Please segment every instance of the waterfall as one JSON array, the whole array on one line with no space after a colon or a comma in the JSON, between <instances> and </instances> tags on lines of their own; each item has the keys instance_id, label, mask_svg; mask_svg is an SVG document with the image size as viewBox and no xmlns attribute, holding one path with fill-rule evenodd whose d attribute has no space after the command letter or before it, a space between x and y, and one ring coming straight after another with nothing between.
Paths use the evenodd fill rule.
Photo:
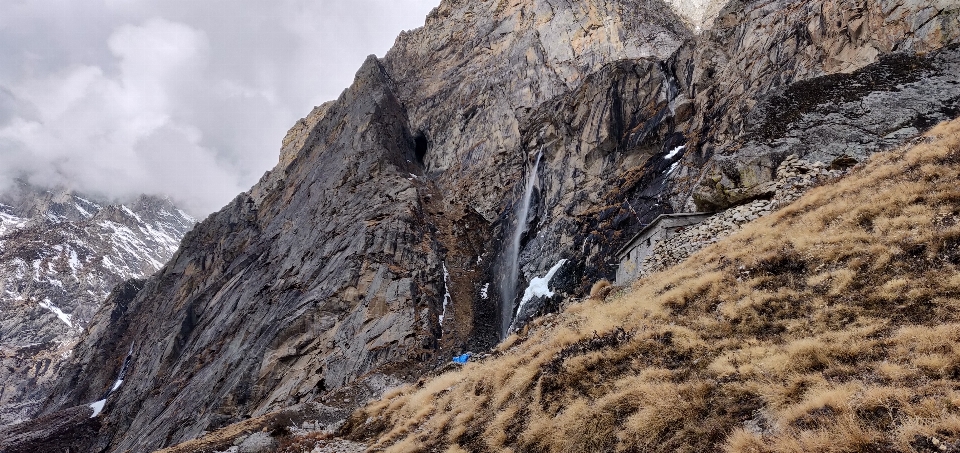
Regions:
<instances>
[{"instance_id":1,"label":"waterfall","mask_svg":"<svg viewBox=\"0 0 960 453\"><path fill-rule=\"evenodd\" d=\"M542 147L537 156L531 171L528 172L523 195L520 201L516 206L514 214L514 227L503 256L500 279L500 293L501 297L500 316L501 325L500 330L501 338L505 338L513 320L515 303L517 295L517 283L519 271L519 255L522 236L526 229L533 191L537 181L539 163L542 156Z\"/></svg>"},{"instance_id":2,"label":"waterfall","mask_svg":"<svg viewBox=\"0 0 960 453\"><path fill-rule=\"evenodd\" d=\"M680 88L675 75L668 67L665 63L661 63L660 68L665 80L664 95L668 104L671 114L676 114L675 107L676 109L676 100L680 93Z\"/></svg>"},{"instance_id":3,"label":"waterfall","mask_svg":"<svg viewBox=\"0 0 960 453\"><path fill-rule=\"evenodd\" d=\"M123 383L126 371L132 359L135 342L132 342L127 355L121 367L116 380L110 390L106 391L102 399L87 405L94 411L90 418L97 418L103 410L109 395L118 390Z\"/></svg>"}]
</instances>

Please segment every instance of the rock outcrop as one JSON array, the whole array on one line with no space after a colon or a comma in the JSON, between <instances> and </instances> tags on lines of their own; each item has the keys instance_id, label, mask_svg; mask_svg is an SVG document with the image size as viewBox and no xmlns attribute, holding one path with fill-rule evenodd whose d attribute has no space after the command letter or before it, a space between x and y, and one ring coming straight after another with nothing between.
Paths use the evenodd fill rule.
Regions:
<instances>
[{"instance_id":1,"label":"rock outcrop","mask_svg":"<svg viewBox=\"0 0 960 453\"><path fill-rule=\"evenodd\" d=\"M92 402L109 389L131 347L134 355L123 386L107 398L95 451L149 450L183 442L224 425L316 399L345 408L358 403L349 390L412 379L461 351L490 346L500 338L499 310L514 311L517 300L502 300L495 290L503 247L528 165L543 153L518 258L523 284L568 260L548 284L556 294L583 294L594 280L615 274L611 253L657 214L700 207L722 209L746 202L768 190L776 168L788 154L819 159L860 158L873 151L902 143L941 118L956 116L960 82L958 5L941 0L739 1L706 3L709 14L692 17L686 3L540 0L444 2L429 15L423 28L401 35L384 59L369 58L340 98L319 107L293 127L283 143L279 165L252 188L189 233L171 262L137 289L115 294L91 323L46 405L48 412ZM530 317L553 308L543 299L525 310Z\"/></svg>"},{"instance_id":2,"label":"rock outcrop","mask_svg":"<svg viewBox=\"0 0 960 453\"><path fill-rule=\"evenodd\" d=\"M48 191L20 183L0 197L0 362L0 426L23 421L35 415L52 379L84 330L114 286L127 279L147 276L159 269L176 250L183 235L195 221L168 201L152 197L142 197L129 205L110 204L66 190Z\"/></svg>"}]
</instances>

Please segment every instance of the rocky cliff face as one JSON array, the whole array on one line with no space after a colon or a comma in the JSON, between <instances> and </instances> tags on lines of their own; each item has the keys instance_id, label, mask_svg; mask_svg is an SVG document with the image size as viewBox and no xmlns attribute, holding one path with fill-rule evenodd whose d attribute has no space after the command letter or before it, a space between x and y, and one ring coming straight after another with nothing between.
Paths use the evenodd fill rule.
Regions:
<instances>
[{"instance_id":1,"label":"rocky cliff face","mask_svg":"<svg viewBox=\"0 0 960 453\"><path fill-rule=\"evenodd\" d=\"M36 413L40 398L48 388L49 382L113 287L126 279L146 276L159 269L178 247L180 237L194 224L193 219L166 201L145 196L128 206L99 203L69 191L46 191L22 183L0 197L0 314L0 382L0 426L21 421Z\"/></svg>"},{"instance_id":2,"label":"rocky cliff face","mask_svg":"<svg viewBox=\"0 0 960 453\"><path fill-rule=\"evenodd\" d=\"M521 288L565 260L547 284L557 294L580 294L594 279L615 273L612 252L655 215L673 211L723 208L770 195L774 170L787 155L850 162L881 148L902 143L937 121L957 115L960 98L960 6L941 0L710 2L692 15L689 2L519 0L440 3L422 28L402 35L384 59L369 58L341 98L319 107L293 127L283 143L279 165L251 189L188 234L171 262L147 282L115 293L92 322L46 406L48 412L93 401L110 388L130 348L133 357L124 385L108 398L95 449L107 451L147 450L181 442L223 425L280 408L317 400L338 407L355 404L349 389L412 378L463 349L489 346L500 337L499 310L513 311L516 301L495 292L507 240L518 222L524 227L519 252ZM511 218L529 177L536 177L527 218ZM525 305L525 318L553 308L555 299L539 296ZM542 154L537 173L531 165Z\"/></svg>"}]
</instances>

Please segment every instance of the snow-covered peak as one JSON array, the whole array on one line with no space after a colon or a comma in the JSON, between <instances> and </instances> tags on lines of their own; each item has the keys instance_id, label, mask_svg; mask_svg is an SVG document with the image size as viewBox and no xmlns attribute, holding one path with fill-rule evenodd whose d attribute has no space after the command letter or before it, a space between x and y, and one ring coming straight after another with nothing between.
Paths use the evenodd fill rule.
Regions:
<instances>
[{"instance_id":1,"label":"snow-covered peak","mask_svg":"<svg viewBox=\"0 0 960 453\"><path fill-rule=\"evenodd\" d=\"M162 267L178 248L181 238L196 222L168 200L144 196L127 204L116 204L69 192L44 191L20 185L11 193L0 194L0 329L0 350L10 352L0 355L0 379L8 382L35 379L36 363L46 363L43 369L55 370L52 364L64 357L112 289L124 280L147 277ZM7 415L5 408L19 407L0 395L0 426L15 420Z\"/></svg>"}]
</instances>

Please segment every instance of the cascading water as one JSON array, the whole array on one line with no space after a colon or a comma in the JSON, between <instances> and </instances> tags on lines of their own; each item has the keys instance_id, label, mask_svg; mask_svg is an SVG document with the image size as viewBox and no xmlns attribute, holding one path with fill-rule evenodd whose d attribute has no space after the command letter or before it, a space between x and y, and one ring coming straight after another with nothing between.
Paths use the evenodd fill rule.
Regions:
<instances>
[{"instance_id":1,"label":"cascading water","mask_svg":"<svg viewBox=\"0 0 960 453\"><path fill-rule=\"evenodd\" d=\"M675 114L676 100L680 93L680 88L675 75L669 68L666 63L661 63L660 68L665 80L664 92L671 114Z\"/></svg>"},{"instance_id":2,"label":"cascading water","mask_svg":"<svg viewBox=\"0 0 960 453\"><path fill-rule=\"evenodd\" d=\"M123 383L126 371L132 359L135 343L131 343L130 348L118 374L117 378L110 390L106 391L101 399L88 405L93 410L93 414L89 417L94 418L100 415L103 410L109 395L118 390Z\"/></svg>"},{"instance_id":3,"label":"cascading water","mask_svg":"<svg viewBox=\"0 0 960 453\"><path fill-rule=\"evenodd\" d=\"M514 227L505 251L501 265L500 286L501 303L500 310L500 318L501 322L500 331L501 338L505 338L513 320L517 290L517 283L519 271L519 256L522 237L527 227L527 220L529 213L533 191L538 179L538 169L540 160L542 156L542 147L531 169L528 173L523 194L519 204L517 204L514 215Z\"/></svg>"}]
</instances>

